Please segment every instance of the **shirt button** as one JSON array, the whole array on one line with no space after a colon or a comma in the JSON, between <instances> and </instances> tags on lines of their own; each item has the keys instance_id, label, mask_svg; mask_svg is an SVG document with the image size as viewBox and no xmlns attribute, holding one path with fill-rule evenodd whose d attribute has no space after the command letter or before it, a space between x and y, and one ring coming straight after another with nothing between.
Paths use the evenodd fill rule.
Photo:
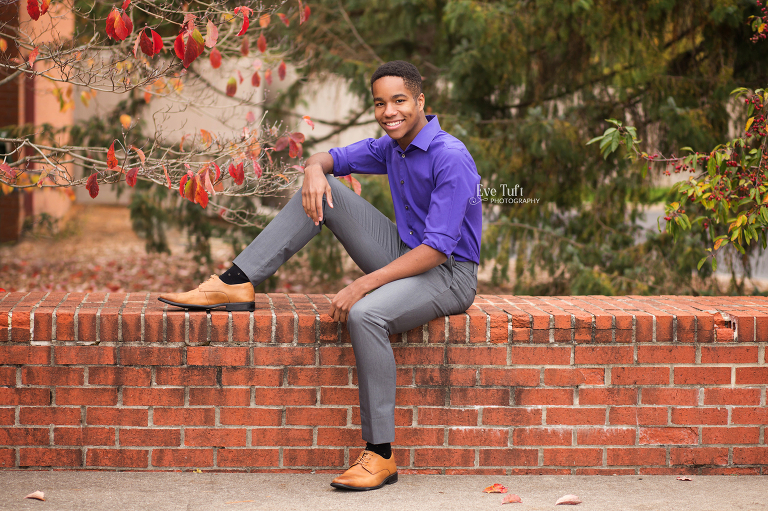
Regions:
<instances>
[{"instance_id":1,"label":"shirt button","mask_svg":"<svg viewBox=\"0 0 768 511\"><path fill-rule=\"evenodd\" d=\"M404 158L406 157L405 153L401 153L401 157Z\"/></svg>"},{"instance_id":2,"label":"shirt button","mask_svg":"<svg viewBox=\"0 0 768 511\"><path fill-rule=\"evenodd\" d=\"M400 180L400 184L404 184L404 180Z\"/></svg>"},{"instance_id":3,"label":"shirt button","mask_svg":"<svg viewBox=\"0 0 768 511\"><path fill-rule=\"evenodd\" d=\"M409 234L412 235L413 233L413 231L409 231Z\"/></svg>"},{"instance_id":4,"label":"shirt button","mask_svg":"<svg viewBox=\"0 0 768 511\"><path fill-rule=\"evenodd\" d=\"M405 209L406 210L410 209L409 208L406 204Z\"/></svg>"}]
</instances>

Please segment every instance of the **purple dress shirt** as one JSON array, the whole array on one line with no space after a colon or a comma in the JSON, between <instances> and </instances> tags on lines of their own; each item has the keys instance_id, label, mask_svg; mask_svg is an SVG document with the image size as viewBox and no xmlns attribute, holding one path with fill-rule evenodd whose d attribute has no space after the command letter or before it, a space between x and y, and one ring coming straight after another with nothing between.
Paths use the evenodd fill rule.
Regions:
<instances>
[{"instance_id":1,"label":"purple dress shirt","mask_svg":"<svg viewBox=\"0 0 768 511\"><path fill-rule=\"evenodd\" d=\"M480 178L473 159L462 142L441 129L436 115L427 115L428 121L405 151L388 134L376 140L371 138L343 147L329 150L334 162L333 175L342 176L352 173L388 175L400 238L412 249L421 244L425 244L458 261L471 261L479 264L479 253L482 230L482 206L476 196Z\"/></svg>"}]
</instances>

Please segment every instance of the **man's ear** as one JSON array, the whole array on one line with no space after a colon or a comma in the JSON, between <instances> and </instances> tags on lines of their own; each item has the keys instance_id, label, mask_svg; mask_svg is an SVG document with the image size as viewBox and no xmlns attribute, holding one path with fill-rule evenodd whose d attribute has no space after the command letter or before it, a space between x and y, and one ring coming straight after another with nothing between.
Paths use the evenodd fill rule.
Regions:
<instances>
[{"instance_id":1,"label":"man's ear","mask_svg":"<svg viewBox=\"0 0 768 511\"><path fill-rule=\"evenodd\" d=\"M423 93L420 93L416 100L418 107L419 111L423 111L424 109L425 101L425 97Z\"/></svg>"}]
</instances>

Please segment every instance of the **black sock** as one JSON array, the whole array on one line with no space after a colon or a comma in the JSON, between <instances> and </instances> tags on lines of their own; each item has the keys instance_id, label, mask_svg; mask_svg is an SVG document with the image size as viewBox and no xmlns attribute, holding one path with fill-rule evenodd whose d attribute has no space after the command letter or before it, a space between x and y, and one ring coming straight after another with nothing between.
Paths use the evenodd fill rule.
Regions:
<instances>
[{"instance_id":1,"label":"black sock","mask_svg":"<svg viewBox=\"0 0 768 511\"><path fill-rule=\"evenodd\" d=\"M243 284L251 281L249 279L245 274L237 265L233 264L231 268L222 274L220 276L220 280L224 283L228 285Z\"/></svg>"},{"instance_id":2,"label":"black sock","mask_svg":"<svg viewBox=\"0 0 768 511\"><path fill-rule=\"evenodd\" d=\"M379 455L385 459L390 459L392 454L391 443L373 444L367 441L366 450L371 451Z\"/></svg>"}]
</instances>

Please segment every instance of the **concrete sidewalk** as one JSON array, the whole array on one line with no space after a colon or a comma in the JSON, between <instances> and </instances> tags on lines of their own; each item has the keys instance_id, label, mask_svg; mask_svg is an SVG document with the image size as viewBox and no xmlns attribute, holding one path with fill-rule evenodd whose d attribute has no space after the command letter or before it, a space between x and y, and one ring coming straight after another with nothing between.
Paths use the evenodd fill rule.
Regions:
<instances>
[{"instance_id":1,"label":"concrete sidewalk","mask_svg":"<svg viewBox=\"0 0 768 511\"><path fill-rule=\"evenodd\" d=\"M0 471L0 510L111 511L151 510L155 511L266 510L280 509L400 511L413 510L475 510L498 509L502 498L501 494L484 494L482 488L498 482L522 497L523 503L504 506L504 510L562 510L566 509L620 511L660 510L723 511L768 509L768 476L693 476L690 482L677 481L675 476L444 476L402 475L398 483L373 492L341 492L328 486L333 475L275 474L57 472ZM569 493L578 495L584 503L575 507L554 505L558 498ZM24 499L26 495L37 490L44 491L46 502Z\"/></svg>"}]
</instances>

